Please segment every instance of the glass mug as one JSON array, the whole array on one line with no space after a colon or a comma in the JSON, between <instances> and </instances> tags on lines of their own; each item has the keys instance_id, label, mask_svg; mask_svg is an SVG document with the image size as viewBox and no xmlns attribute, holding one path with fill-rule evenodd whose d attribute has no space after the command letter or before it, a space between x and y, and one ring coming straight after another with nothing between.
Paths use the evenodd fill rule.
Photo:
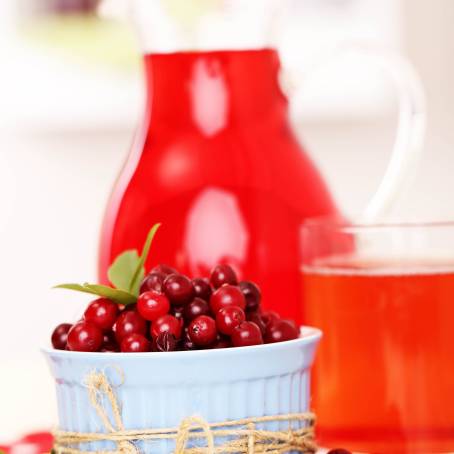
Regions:
<instances>
[{"instance_id":1,"label":"glass mug","mask_svg":"<svg viewBox=\"0 0 454 454\"><path fill-rule=\"evenodd\" d=\"M313 377L313 406L317 416L320 443L329 447L339 446L359 452L376 453L454 453L454 223L393 225L357 225L327 220L312 220L303 225L302 237L305 254L303 267L304 321L323 330L324 336L319 349Z\"/></svg>"}]
</instances>

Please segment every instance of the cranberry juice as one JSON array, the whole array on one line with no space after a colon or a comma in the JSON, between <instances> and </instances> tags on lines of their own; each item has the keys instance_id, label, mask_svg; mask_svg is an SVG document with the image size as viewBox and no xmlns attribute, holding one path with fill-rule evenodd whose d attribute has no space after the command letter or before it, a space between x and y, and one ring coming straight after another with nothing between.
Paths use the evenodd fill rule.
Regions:
<instances>
[{"instance_id":1,"label":"cranberry juice","mask_svg":"<svg viewBox=\"0 0 454 454\"><path fill-rule=\"evenodd\" d=\"M279 86L280 58L274 50L193 52L145 55L145 65L148 96L146 115L128 159L113 191L104 220L100 250L99 273L101 281L107 282L106 271L115 256L126 249L140 248L151 225L158 221L165 224L148 264L166 263L191 276L204 275L217 263L230 263L241 277L247 276L262 286L264 307L277 310L285 318L301 319L300 257L299 228L305 217L333 214L335 207L322 179L294 136L288 118L288 103Z\"/></svg>"},{"instance_id":2,"label":"cranberry juice","mask_svg":"<svg viewBox=\"0 0 454 454\"><path fill-rule=\"evenodd\" d=\"M435 271L432 267L417 269L371 269L359 267L355 268L307 268L304 273L305 319L309 324L322 329L325 334L318 353L314 375L314 408L317 414L320 442L327 446L342 446L359 452L378 453L432 453L454 452L454 267Z\"/></svg>"}]
</instances>

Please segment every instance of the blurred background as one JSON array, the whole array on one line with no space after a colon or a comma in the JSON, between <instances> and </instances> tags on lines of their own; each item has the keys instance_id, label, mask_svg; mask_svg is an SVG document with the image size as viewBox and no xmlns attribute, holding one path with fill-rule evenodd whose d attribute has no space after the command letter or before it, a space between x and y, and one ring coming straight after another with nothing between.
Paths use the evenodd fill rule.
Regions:
<instances>
[{"instance_id":1,"label":"blurred background","mask_svg":"<svg viewBox=\"0 0 454 454\"><path fill-rule=\"evenodd\" d=\"M52 328L58 323L78 317L86 298L50 290L53 284L70 281L82 282L95 276L98 233L103 212L110 190L129 149L136 126L141 117L143 95L140 47L129 19L127 0L1 0L0 8L0 269L2 288L0 327L0 444L9 442L30 431L51 428L56 420L53 385L38 347L46 344ZM429 122L424 156L411 190L402 197L395 218L410 220L454 219L454 152L454 1L447 0L290 0L284 26L278 36L292 98L292 118L302 138L327 179L341 207L350 215L359 214L378 185L389 157L396 127L396 101L389 82L377 70L358 61L335 61L310 78L304 78L313 62L346 40L365 40L406 55L420 73L427 95ZM190 0L188 10L200 0Z\"/></svg>"}]
</instances>

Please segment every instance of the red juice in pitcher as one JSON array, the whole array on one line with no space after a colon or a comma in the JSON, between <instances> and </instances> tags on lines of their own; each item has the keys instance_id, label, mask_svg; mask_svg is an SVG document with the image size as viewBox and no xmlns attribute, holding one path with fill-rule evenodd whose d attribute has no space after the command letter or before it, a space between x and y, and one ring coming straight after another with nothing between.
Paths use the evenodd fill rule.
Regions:
<instances>
[{"instance_id":1,"label":"red juice in pitcher","mask_svg":"<svg viewBox=\"0 0 454 454\"><path fill-rule=\"evenodd\" d=\"M190 275L207 274L214 265L227 262L234 266L240 274L258 282L262 288L265 307L277 310L284 316L300 320L300 227L304 218L335 213L335 208L330 195L320 175L296 139L288 119L288 102L280 88L278 80L280 61L276 51L269 49L256 49L149 54L145 56L147 95L146 115L132 150L114 189L105 217L100 248L99 275L105 282L107 268L115 256L126 249L140 248L150 227L157 221L164 224L156 240L159 244L150 255L151 259L147 266L158 263L167 263Z\"/></svg>"},{"instance_id":2,"label":"red juice in pitcher","mask_svg":"<svg viewBox=\"0 0 454 454\"><path fill-rule=\"evenodd\" d=\"M214 265L225 262L232 264L240 276L247 276L259 283L263 291L263 307L278 310L282 316L302 320L300 271L304 250L301 246L301 225L307 218L339 215L325 182L294 135L289 118L288 100L281 89L279 79L286 80L274 42L285 23L284 12L289 2L270 0L239 0L198 2L145 0L131 2L131 16L135 21L144 55L146 90L146 110L129 157L116 183L106 211L102 231L99 256L99 280L107 282L107 269L115 255L127 248L140 248L150 226L159 221L165 225L155 240L161 242L147 264L166 262L191 275L207 274ZM366 218L375 219L388 212L404 187L422 147L425 121L424 99L418 79L408 63L398 56L355 45L363 60L391 74L400 102L398 114L399 125L391 159L379 188L365 210ZM292 83L294 93L303 88Z\"/></svg>"},{"instance_id":3,"label":"red juice in pitcher","mask_svg":"<svg viewBox=\"0 0 454 454\"><path fill-rule=\"evenodd\" d=\"M454 266L446 267L417 265L393 266L366 264L347 265L331 263L305 267L303 276L305 321L323 330L324 336L318 353L314 371L314 397L313 406L317 416L320 443L324 446L341 446L358 452L377 453L446 453L454 450Z\"/></svg>"}]
</instances>

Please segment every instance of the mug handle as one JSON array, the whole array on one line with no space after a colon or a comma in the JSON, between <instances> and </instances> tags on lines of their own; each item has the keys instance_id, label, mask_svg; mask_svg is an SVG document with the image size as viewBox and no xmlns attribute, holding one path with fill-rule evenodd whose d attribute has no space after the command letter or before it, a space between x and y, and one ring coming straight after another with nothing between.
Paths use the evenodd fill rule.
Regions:
<instances>
[{"instance_id":1,"label":"mug handle","mask_svg":"<svg viewBox=\"0 0 454 454\"><path fill-rule=\"evenodd\" d=\"M423 148L426 125L426 114L425 95L421 80L411 63L405 58L394 52L363 43L346 43L341 46L314 64L308 73L312 74L331 59L347 52L354 52L384 72L392 81L397 94L398 102L398 126L390 160L387 167L383 178L377 190L367 205L360 219L364 223L380 222L390 213L397 199L398 195L405 191L411 182L417 168Z\"/></svg>"}]
</instances>

